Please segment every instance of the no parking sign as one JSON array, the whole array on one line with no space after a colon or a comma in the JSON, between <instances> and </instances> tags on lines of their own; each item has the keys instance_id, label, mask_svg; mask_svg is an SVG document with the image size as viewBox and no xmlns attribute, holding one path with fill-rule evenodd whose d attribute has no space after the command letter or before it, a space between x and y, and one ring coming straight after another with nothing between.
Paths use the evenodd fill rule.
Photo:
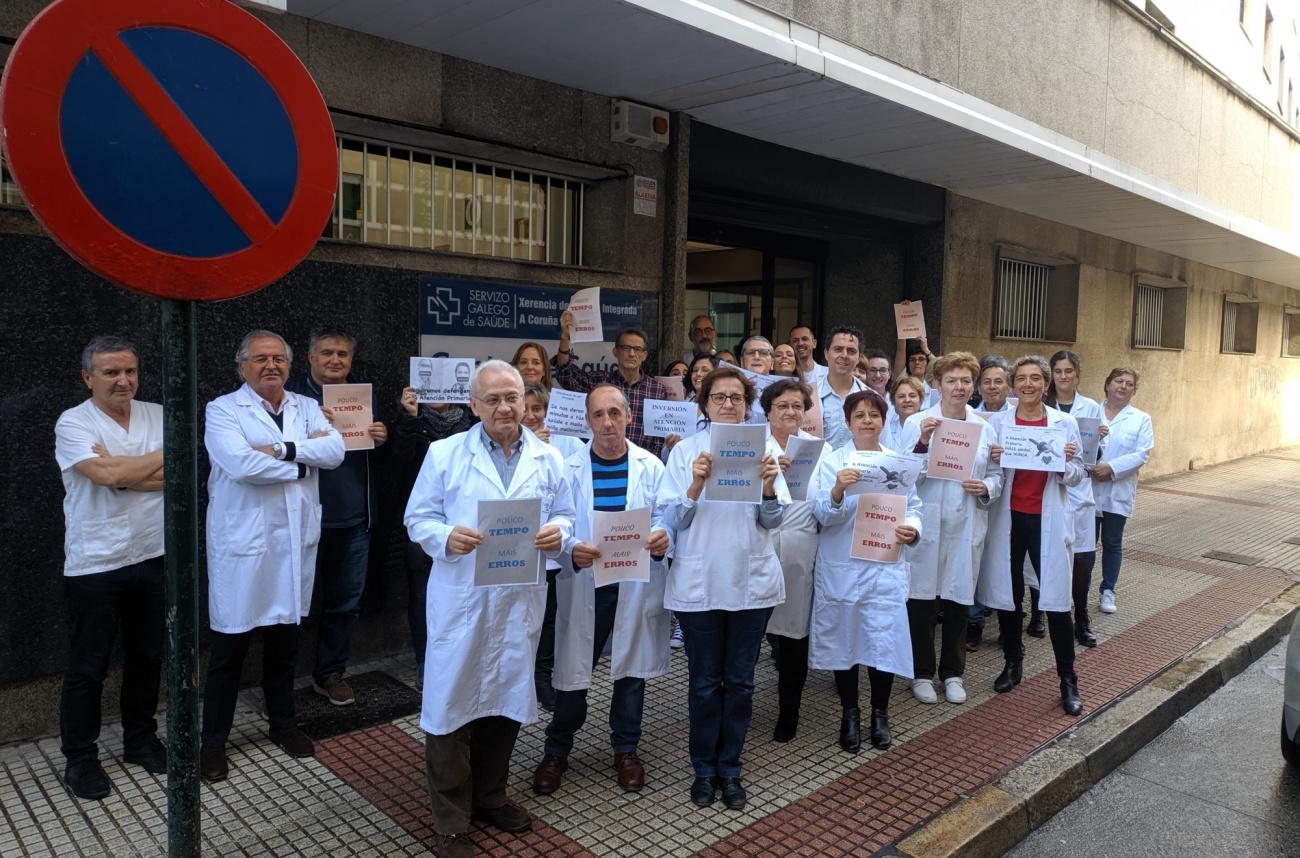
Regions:
<instances>
[{"instance_id":1,"label":"no parking sign","mask_svg":"<svg viewBox=\"0 0 1300 858\"><path fill-rule=\"evenodd\" d=\"M263 287L289 271L311 250L331 213L338 175L332 123L318 89L298 57L264 23L225 0L61 0L37 15L15 44L0 85L0 133L14 178L37 220L71 255L108 280L157 297L205 300L234 297Z\"/></svg>"}]
</instances>

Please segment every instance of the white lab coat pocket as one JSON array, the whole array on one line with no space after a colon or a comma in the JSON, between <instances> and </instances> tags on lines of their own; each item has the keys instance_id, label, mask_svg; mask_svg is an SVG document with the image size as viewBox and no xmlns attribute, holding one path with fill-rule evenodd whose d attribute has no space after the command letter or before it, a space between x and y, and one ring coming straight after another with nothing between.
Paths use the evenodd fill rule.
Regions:
<instances>
[{"instance_id":1,"label":"white lab coat pocket","mask_svg":"<svg viewBox=\"0 0 1300 858\"><path fill-rule=\"evenodd\" d=\"M770 552L762 555L750 555L750 561L747 589L750 602L767 602L784 596L784 581L774 554Z\"/></svg>"},{"instance_id":2,"label":"white lab coat pocket","mask_svg":"<svg viewBox=\"0 0 1300 858\"><path fill-rule=\"evenodd\" d=\"M101 563L119 558L128 551L131 531L128 514L123 514L102 518L82 520L78 526L76 538L81 552L88 564Z\"/></svg>"},{"instance_id":3,"label":"white lab coat pocket","mask_svg":"<svg viewBox=\"0 0 1300 858\"><path fill-rule=\"evenodd\" d=\"M303 544L308 547L320 543L321 533L322 505L306 503L301 506L303 517L302 522Z\"/></svg>"},{"instance_id":4,"label":"white lab coat pocket","mask_svg":"<svg viewBox=\"0 0 1300 858\"><path fill-rule=\"evenodd\" d=\"M263 555L266 551L266 538L263 509L258 507L226 511L223 532L219 534L208 534L208 538L216 541L226 555L242 557Z\"/></svg>"},{"instance_id":5,"label":"white lab coat pocket","mask_svg":"<svg viewBox=\"0 0 1300 858\"><path fill-rule=\"evenodd\" d=\"M704 559L703 555L686 555L677 557L669 571L668 577L666 601L674 603L698 603L704 601L706 596Z\"/></svg>"},{"instance_id":6,"label":"white lab coat pocket","mask_svg":"<svg viewBox=\"0 0 1300 858\"><path fill-rule=\"evenodd\" d=\"M455 643L464 637L469 626L468 609L464 596L460 590L454 588L440 587L430 584L426 604L427 629L430 645L446 645Z\"/></svg>"},{"instance_id":7,"label":"white lab coat pocket","mask_svg":"<svg viewBox=\"0 0 1300 858\"><path fill-rule=\"evenodd\" d=\"M827 561L823 556L815 568L814 598L828 603L841 604L853 604L860 600L863 588L863 581L861 575L861 564L853 561Z\"/></svg>"}]
</instances>

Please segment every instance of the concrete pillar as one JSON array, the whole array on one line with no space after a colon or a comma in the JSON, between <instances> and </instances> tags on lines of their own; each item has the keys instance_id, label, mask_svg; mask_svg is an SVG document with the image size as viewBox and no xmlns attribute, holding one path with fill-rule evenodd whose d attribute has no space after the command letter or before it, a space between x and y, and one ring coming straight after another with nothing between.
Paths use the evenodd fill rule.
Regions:
<instances>
[{"instance_id":1,"label":"concrete pillar","mask_svg":"<svg viewBox=\"0 0 1300 858\"><path fill-rule=\"evenodd\" d=\"M672 118L672 138L666 154L666 169L661 195L663 201L664 227L659 342L661 353L658 365L663 366L689 348L685 303L688 204L689 192L690 118L686 113L673 113Z\"/></svg>"}]
</instances>

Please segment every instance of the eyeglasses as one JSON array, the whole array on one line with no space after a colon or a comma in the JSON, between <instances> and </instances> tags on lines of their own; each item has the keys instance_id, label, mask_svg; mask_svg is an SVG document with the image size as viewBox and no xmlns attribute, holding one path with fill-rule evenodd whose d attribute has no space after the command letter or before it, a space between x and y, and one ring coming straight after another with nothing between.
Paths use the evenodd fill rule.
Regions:
<instances>
[{"instance_id":1,"label":"eyeglasses","mask_svg":"<svg viewBox=\"0 0 1300 858\"><path fill-rule=\"evenodd\" d=\"M743 405L745 401L744 395L740 394L711 393L709 399L712 404L721 406L729 403L733 405Z\"/></svg>"},{"instance_id":2,"label":"eyeglasses","mask_svg":"<svg viewBox=\"0 0 1300 858\"><path fill-rule=\"evenodd\" d=\"M693 333L700 334L711 335L715 333L715 328L711 327L704 328L695 328Z\"/></svg>"},{"instance_id":3,"label":"eyeglasses","mask_svg":"<svg viewBox=\"0 0 1300 858\"><path fill-rule=\"evenodd\" d=\"M519 405L522 400L522 396L513 393L503 396L490 396L485 398L475 396L471 397L482 403L490 409L495 409L504 403L508 406L515 407Z\"/></svg>"},{"instance_id":4,"label":"eyeglasses","mask_svg":"<svg viewBox=\"0 0 1300 858\"><path fill-rule=\"evenodd\" d=\"M617 344L614 349L630 354L643 354L647 352L647 349L641 346L637 346L628 344Z\"/></svg>"},{"instance_id":5,"label":"eyeglasses","mask_svg":"<svg viewBox=\"0 0 1300 858\"><path fill-rule=\"evenodd\" d=\"M772 349L756 348L747 349L742 352L742 356L756 356L771 357L774 353Z\"/></svg>"},{"instance_id":6,"label":"eyeglasses","mask_svg":"<svg viewBox=\"0 0 1300 858\"><path fill-rule=\"evenodd\" d=\"M286 357L282 355L257 355L248 360L253 364L259 366L264 366L268 364L281 365L287 365L288 361Z\"/></svg>"}]
</instances>

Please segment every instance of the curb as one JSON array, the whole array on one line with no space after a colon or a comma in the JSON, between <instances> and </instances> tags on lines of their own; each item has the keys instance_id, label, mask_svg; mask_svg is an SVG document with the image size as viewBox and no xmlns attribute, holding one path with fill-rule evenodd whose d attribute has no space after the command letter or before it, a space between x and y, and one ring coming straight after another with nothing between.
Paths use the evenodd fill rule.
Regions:
<instances>
[{"instance_id":1,"label":"curb","mask_svg":"<svg viewBox=\"0 0 1300 858\"><path fill-rule=\"evenodd\" d=\"M1295 584L1125 696L1102 709L1078 727L1052 741L1001 776L943 812L895 844L887 853L915 858L994 858L1008 851L1227 682L1265 654L1289 631L1295 613L1300 607L1300 584Z\"/></svg>"}]
</instances>

